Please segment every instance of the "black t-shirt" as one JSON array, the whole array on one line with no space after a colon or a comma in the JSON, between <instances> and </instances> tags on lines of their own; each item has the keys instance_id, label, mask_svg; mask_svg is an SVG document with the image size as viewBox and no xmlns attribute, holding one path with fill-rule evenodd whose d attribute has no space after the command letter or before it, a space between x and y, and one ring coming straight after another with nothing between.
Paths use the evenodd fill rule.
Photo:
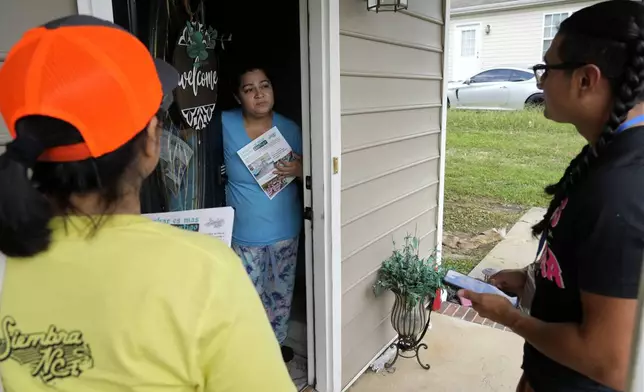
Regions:
<instances>
[{"instance_id":1,"label":"black t-shirt","mask_svg":"<svg viewBox=\"0 0 644 392\"><path fill-rule=\"evenodd\" d=\"M542 268L537 271L535 296L532 304L531 315L546 322L581 322L583 317L580 291L611 297L637 299L644 246L644 127L636 127L627 130L614 138L592 165L588 174L571 195L563 201L551 220L551 228L540 259ZM592 391L611 392L615 390L599 384L573 370L553 361L526 342L524 349L523 367L530 384L536 392L571 392Z\"/></svg>"}]
</instances>

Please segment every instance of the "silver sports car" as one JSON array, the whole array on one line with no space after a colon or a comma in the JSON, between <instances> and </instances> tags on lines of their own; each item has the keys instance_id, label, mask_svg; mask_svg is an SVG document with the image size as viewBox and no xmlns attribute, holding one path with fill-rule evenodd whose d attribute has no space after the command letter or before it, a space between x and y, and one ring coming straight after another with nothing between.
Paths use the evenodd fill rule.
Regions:
<instances>
[{"instance_id":1,"label":"silver sports car","mask_svg":"<svg viewBox=\"0 0 644 392\"><path fill-rule=\"evenodd\" d=\"M543 93L537 86L535 76L531 69L504 67L485 70L463 81L449 82L447 95L449 107L456 109L499 110L519 110L529 106L538 106L544 103Z\"/></svg>"}]
</instances>

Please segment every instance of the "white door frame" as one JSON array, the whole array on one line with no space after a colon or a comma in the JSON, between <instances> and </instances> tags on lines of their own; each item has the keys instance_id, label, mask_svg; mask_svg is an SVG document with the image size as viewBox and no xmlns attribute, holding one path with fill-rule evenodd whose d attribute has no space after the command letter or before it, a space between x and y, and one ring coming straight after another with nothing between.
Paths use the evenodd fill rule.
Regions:
<instances>
[{"instance_id":1,"label":"white door frame","mask_svg":"<svg viewBox=\"0 0 644 392\"><path fill-rule=\"evenodd\" d=\"M312 166L311 143L310 98L309 42L308 0L299 0L300 42L301 95L302 129L302 145L304 176L312 176L311 170ZM316 376L315 359L315 341L314 290L314 273L313 269L315 257L313 253L313 222L305 219L304 223L305 239L305 273L306 295L307 365L307 379L308 385L315 385ZM304 197L303 204L305 208L313 208L312 201L312 189L308 189L305 181L303 185L303 193Z\"/></svg>"},{"instance_id":2,"label":"white door frame","mask_svg":"<svg viewBox=\"0 0 644 392\"><path fill-rule=\"evenodd\" d=\"M305 189L305 203L312 205L313 221L306 223L305 229L308 235L312 233L313 243L307 242L307 253L313 255L314 263L310 259L306 273L307 291L307 317L308 353L310 358L309 381L319 392L341 392L341 272L340 197L341 181L339 160L341 149L339 21L339 0L299 0L300 12L302 91L303 142L310 141L310 157L305 157L305 166L311 170L312 187L310 191ZM93 15L113 22L112 0L77 0L79 14Z\"/></svg>"},{"instance_id":3,"label":"white door frame","mask_svg":"<svg viewBox=\"0 0 644 392\"><path fill-rule=\"evenodd\" d=\"M79 14L88 15L92 15L105 20L113 21L113 15L112 0L77 0L77 6Z\"/></svg>"},{"instance_id":4,"label":"white door frame","mask_svg":"<svg viewBox=\"0 0 644 392\"><path fill-rule=\"evenodd\" d=\"M304 185L304 206L313 209L313 221L305 221L307 316L308 384L315 387L318 392L335 392L341 389L340 308L341 291L340 272L340 173L334 174L333 157L340 157L339 49L334 58L332 53L325 52L325 48L334 46L330 39L333 33L332 20L324 20L325 13L324 8L328 0L299 0L300 20L300 50L301 58L303 155L305 174L311 176L311 190ZM325 79L324 75L331 75L335 63L338 77ZM335 33L339 45L339 19ZM335 120L332 114L333 107L337 110ZM336 89L332 91L334 82L338 83ZM337 259L333 258L333 252L337 253ZM334 344L337 340L337 350Z\"/></svg>"},{"instance_id":5,"label":"white door frame","mask_svg":"<svg viewBox=\"0 0 644 392\"><path fill-rule=\"evenodd\" d=\"M437 264L442 264L443 237L444 229L445 179L446 147L447 131L447 112L448 70L450 54L448 52L451 44L449 31L451 0L443 0L443 19L444 17L443 52L442 73L443 77L442 84L441 101L442 105L441 110L441 133L439 167L439 194L437 218L437 241L436 252Z\"/></svg>"},{"instance_id":6,"label":"white door frame","mask_svg":"<svg viewBox=\"0 0 644 392\"><path fill-rule=\"evenodd\" d=\"M309 24L310 107L313 211L313 252L315 259L313 272L314 290L314 305L316 376L315 388L319 392L340 392L342 388L341 366L341 248L340 199L341 179L340 170L341 138L339 10L339 0L308 0Z\"/></svg>"}]
</instances>

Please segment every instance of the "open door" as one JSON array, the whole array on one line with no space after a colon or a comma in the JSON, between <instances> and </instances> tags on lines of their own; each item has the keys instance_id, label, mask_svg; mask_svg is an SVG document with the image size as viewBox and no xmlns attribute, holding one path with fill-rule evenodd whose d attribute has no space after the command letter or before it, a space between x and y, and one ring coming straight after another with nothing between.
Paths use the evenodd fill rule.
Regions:
<instances>
[{"instance_id":1,"label":"open door","mask_svg":"<svg viewBox=\"0 0 644 392\"><path fill-rule=\"evenodd\" d=\"M304 172L303 195L305 245L304 246L305 256L306 304L307 314L306 318L307 340L307 380L309 385L315 385L315 341L314 292L313 267L314 263L313 246L313 225L312 174L310 105L310 81L309 58L309 35L308 0L299 0L300 32L300 59L301 65L302 129L303 168Z\"/></svg>"},{"instance_id":2,"label":"open door","mask_svg":"<svg viewBox=\"0 0 644 392\"><path fill-rule=\"evenodd\" d=\"M311 174L313 245L313 285L315 353L315 387L318 392L338 392L342 391L341 364L341 216L341 173L341 118L340 95L340 57L339 0L308 0L308 38L310 97Z\"/></svg>"}]
</instances>

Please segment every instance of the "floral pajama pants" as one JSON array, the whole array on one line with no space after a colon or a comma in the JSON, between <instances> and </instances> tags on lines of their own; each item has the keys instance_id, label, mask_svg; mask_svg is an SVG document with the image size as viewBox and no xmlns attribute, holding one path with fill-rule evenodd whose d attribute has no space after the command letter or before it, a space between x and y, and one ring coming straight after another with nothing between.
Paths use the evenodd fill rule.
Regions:
<instances>
[{"instance_id":1,"label":"floral pajama pants","mask_svg":"<svg viewBox=\"0 0 644 392\"><path fill-rule=\"evenodd\" d=\"M241 259L262 301L277 339L281 346L287 337L295 279L295 273L299 241L297 237L296 238L279 242L268 246L246 246L233 243L232 248Z\"/></svg>"}]
</instances>

